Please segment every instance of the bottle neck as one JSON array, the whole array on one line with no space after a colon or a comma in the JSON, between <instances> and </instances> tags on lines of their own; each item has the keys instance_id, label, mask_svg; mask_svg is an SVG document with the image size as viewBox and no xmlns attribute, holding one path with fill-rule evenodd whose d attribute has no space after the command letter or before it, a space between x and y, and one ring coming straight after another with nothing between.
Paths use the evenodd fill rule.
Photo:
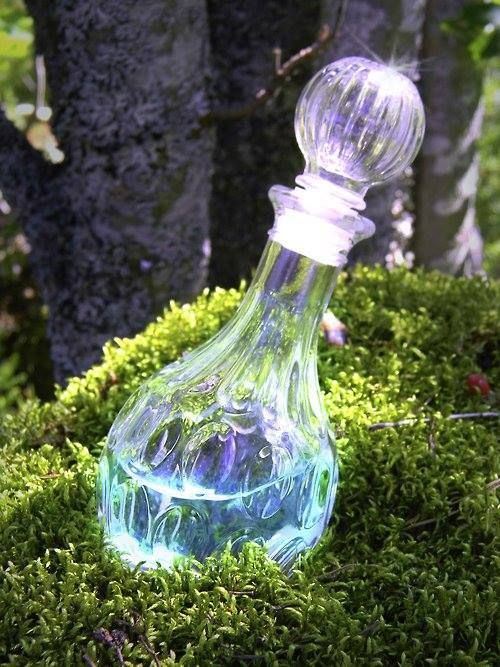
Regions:
<instances>
[{"instance_id":1,"label":"bottle neck","mask_svg":"<svg viewBox=\"0 0 500 667\"><path fill-rule=\"evenodd\" d=\"M264 251L248 293L250 302L257 296L260 303L268 304L266 309L275 319L282 310L289 327L295 322L301 334L311 330L316 331L323 314L330 300L340 268L323 264L284 247L280 243L269 240Z\"/></svg>"},{"instance_id":2,"label":"bottle neck","mask_svg":"<svg viewBox=\"0 0 500 667\"><path fill-rule=\"evenodd\" d=\"M363 219L351 206L352 202L337 196L336 186L330 186L327 196L318 197L318 183L309 181L293 190L276 186L272 188L270 194L276 213L275 223L253 280L235 316L208 345L215 358L219 359L221 374L224 378L218 390L220 400L229 410L235 399L240 407L256 402L265 406L271 406L281 414L307 414L322 423L323 418L317 373L317 346L319 323L330 300L339 272L345 263L347 254L353 243L370 232L374 224Z\"/></svg>"},{"instance_id":3,"label":"bottle neck","mask_svg":"<svg viewBox=\"0 0 500 667\"><path fill-rule=\"evenodd\" d=\"M304 411L310 416L315 415L321 421L322 412L317 373L317 347L319 323L332 295L339 269L316 261L286 248L275 241L268 240L254 278L236 314L212 341L208 343L211 358L210 369L216 368L223 380L218 390L219 400L229 411L235 400L240 408L250 409L250 405L256 402L284 414L298 414Z\"/></svg>"},{"instance_id":4,"label":"bottle neck","mask_svg":"<svg viewBox=\"0 0 500 667\"><path fill-rule=\"evenodd\" d=\"M245 345L249 363L259 363L260 351L264 348L271 350L276 359L276 364L290 365L298 358L311 362L315 369L318 330L322 316L329 303L340 268L319 263L284 247L274 241L268 240L253 280L241 305L232 331L235 345Z\"/></svg>"},{"instance_id":5,"label":"bottle neck","mask_svg":"<svg viewBox=\"0 0 500 667\"><path fill-rule=\"evenodd\" d=\"M216 356L228 365L219 392L220 396L237 397L242 406L257 401L284 414L291 412L299 414L301 404L309 415L315 415L321 421L322 412L317 375L317 346L319 323L332 295L339 269L329 265L325 265L286 248L270 239L265 248L253 280L236 314L216 340Z\"/></svg>"}]
</instances>

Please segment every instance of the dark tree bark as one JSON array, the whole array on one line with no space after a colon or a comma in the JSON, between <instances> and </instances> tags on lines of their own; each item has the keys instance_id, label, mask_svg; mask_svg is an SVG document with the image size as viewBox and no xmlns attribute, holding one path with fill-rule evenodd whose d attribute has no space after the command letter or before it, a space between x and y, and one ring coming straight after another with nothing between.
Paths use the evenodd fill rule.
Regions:
<instances>
[{"instance_id":1,"label":"dark tree bark","mask_svg":"<svg viewBox=\"0 0 500 667\"><path fill-rule=\"evenodd\" d=\"M207 107L208 31L204 4L191 0L166 2L162 0L79 2L60 1L49 3L28 0L27 5L35 20L37 49L45 55L48 81L52 93L53 129L66 160L39 182L37 191L26 195L33 162L40 164L39 156L29 155L20 138L15 140L16 151L2 143L1 187L8 200L16 206L31 245L35 275L50 311L49 332L58 380L83 370L99 358L101 345L108 339L137 332L173 298L187 300L194 296L204 283L208 255L210 178L212 169L213 131L199 128L198 117ZM1 120L5 133L15 132ZM29 165L24 180L21 173L25 163ZM20 174L18 178L5 176L10 173Z\"/></svg>"},{"instance_id":2,"label":"dark tree bark","mask_svg":"<svg viewBox=\"0 0 500 667\"><path fill-rule=\"evenodd\" d=\"M292 186L296 175L303 170L303 159L293 137L293 121L295 105L300 91L313 72L310 64L300 69L272 101L247 118L218 122L211 210L212 222L212 259L210 267L210 281L211 285L234 286L243 277L248 277L259 259L273 220L273 211L267 195L270 186L279 183ZM213 104L219 107L230 107L249 99L272 78L274 67L273 48L281 47L284 59L314 41L320 27L319 0L252 0L244 3L227 0L208 0L214 77Z\"/></svg>"},{"instance_id":3,"label":"dark tree bark","mask_svg":"<svg viewBox=\"0 0 500 667\"><path fill-rule=\"evenodd\" d=\"M414 247L417 261L421 264L449 273L470 275L481 271L482 259L482 238L475 221L475 199L478 176L478 156L476 142L480 134L483 114L482 97L482 71L472 59L462 35L445 32L440 27L442 22L456 17L466 4L466 0L429 0L427 10L422 53L427 70L422 80L422 93L427 115L427 128L418 168L416 195L417 221Z\"/></svg>"},{"instance_id":4,"label":"dark tree bark","mask_svg":"<svg viewBox=\"0 0 500 667\"><path fill-rule=\"evenodd\" d=\"M28 208L33 199L38 198L40 191L40 183L49 176L51 169L39 152L32 147L27 140L6 117L4 112L0 106L0 141L1 187L4 194L9 194L9 202L11 206L19 210Z\"/></svg>"},{"instance_id":5,"label":"dark tree bark","mask_svg":"<svg viewBox=\"0 0 500 667\"><path fill-rule=\"evenodd\" d=\"M345 15L338 36L322 57L323 65L341 57L358 56L380 60L385 63L394 65L415 80L418 75L418 65L426 0L358 0L347 3ZM366 197L367 207L365 213L377 225L374 237L355 246L350 256L351 262L360 261L391 266L403 262L413 227L411 195L412 177L410 168L407 175L371 190ZM340 0L323 0L322 21L332 23L337 13Z\"/></svg>"}]
</instances>

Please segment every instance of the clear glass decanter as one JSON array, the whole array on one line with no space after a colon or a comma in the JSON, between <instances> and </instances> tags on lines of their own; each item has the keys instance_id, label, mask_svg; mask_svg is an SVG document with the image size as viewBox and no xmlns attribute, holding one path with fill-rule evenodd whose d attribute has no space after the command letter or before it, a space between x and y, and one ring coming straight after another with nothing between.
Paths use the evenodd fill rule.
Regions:
<instances>
[{"instance_id":1,"label":"clear glass decanter","mask_svg":"<svg viewBox=\"0 0 500 667\"><path fill-rule=\"evenodd\" d=\"M422 104L413 83L389 67L360 58L345 58L325 67L307 84L298 103L294 128L307 165L294 190L275 185L269 193L277 216L255 276L235 316L212 340L155 374L128 399L111 428L100 463L98 482L98 508L109 541L130 564L171 566L178 557L194 556L198 561L221 552L229 542L235 552L248 541L259 543L286 570L300 553L317 543L332 513L338 476L335 448L317 379L317 329L347 254L355 242L373 233L373 224L357 212L364 208L363 196L370 185L398 174L414 159L425 129Z\"/></svg>"}]
</instances>

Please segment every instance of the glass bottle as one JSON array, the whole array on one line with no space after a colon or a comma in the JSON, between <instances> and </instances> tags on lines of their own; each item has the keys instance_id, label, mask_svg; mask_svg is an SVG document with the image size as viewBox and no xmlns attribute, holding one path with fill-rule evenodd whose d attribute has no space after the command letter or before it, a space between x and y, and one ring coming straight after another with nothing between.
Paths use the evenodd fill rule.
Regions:
<instances>
[{"instance_id":1,"label":"glass bottle","mask_svg":"<svg viewBox=\"0 0 500 667\"><path fill-rule=\"evenodd\" d=\"M276 212L275 223L253 280L236 314L217 335L193 352L160 370L129 398L111 428L99 465L98 508L109 541L129 564L171 566L178 557L194 556L198 561L222 551L229 543L236 553L246 541L259 543L287 571L299 554L317 543L331 515L339 473L334 443L319 388L317 370L318 325L330 299L337 276L353 243L373 233L373 224L357 212L364 208L363 196L369 186L399 173L414 159L424 132L423 106L412 82L389 67L360 58L345 58L324 68L307 84L298 103L295 124L298 143L306 159L306 167L293 190L280 186L271 187L270 196Z\"/></svg>"}]
</instances>

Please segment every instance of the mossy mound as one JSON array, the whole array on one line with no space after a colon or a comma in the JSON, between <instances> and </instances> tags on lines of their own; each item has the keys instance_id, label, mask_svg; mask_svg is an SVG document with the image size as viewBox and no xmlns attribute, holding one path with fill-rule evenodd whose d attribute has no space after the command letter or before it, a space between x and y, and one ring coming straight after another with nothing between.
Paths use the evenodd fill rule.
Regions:
<instances>
[{"instance_id":1,"label":"mossy mound","mask_svg":"<svg viewBox=\"0 0 500 667\"><path fill-rule=\"evenodd\" d=\"M500 419L449 420L447 414L497 410L481 396L470 396L465 383L467 374L483 370L498 392L500 385L500 284L448 278L435 274L359 268L341 279L331 308L350 328L350 343L337 349L320 342L320 377L341 455L341 481L333 521L323 540L288 579L258 548L247 548L238 561L229 556L206 563L197 576L188 570L131 572L104 545L95 516L94 484L97 458L108 427L128 394L156 369L213 334L234 311L242 295L237 290L206 293L191 307L173 307L135 339L114 341L105 347L103 363L69 384L53 404L28 404L20 415L3 419L0 488L0 664L27 665L119 664L121 654L126 665L395 665L498 665L495 637L497 567L495 563L495 490L497 486ZM371 423L419 417L407 426L369 430Z\"/></svg>"}]
</instances>

